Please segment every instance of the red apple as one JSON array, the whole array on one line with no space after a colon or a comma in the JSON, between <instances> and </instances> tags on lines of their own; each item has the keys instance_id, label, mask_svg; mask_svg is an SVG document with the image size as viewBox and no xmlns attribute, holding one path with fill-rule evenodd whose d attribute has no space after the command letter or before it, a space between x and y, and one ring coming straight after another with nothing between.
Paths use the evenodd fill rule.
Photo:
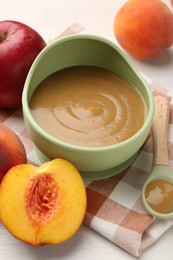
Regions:
<instances>
[{"instance_id":1,"label":"red apple","mask_svg":"<svg viewBox=\"0 0 173 260\"><path fill-rule=\"evenodd\" d=\"M21 106L21 99L24 83L29 70L34 60L39 53L46 45L44 39L34 30L28 26L20 22L14 21L7 20L3 21L0 21L0 108L17 108Z\"/></svg>"}]
</instances>

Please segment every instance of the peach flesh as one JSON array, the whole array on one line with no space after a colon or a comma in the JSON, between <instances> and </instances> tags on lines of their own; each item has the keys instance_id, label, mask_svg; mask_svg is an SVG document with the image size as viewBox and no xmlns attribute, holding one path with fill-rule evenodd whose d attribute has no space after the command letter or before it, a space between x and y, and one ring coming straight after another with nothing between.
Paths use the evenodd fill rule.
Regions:
<instances>
[{"instance_id":1,"label":"peach flesh","mask_svg":"<svg viewBox=\"0 0 173 260\"><path fill-rule=\"evenodd\" d=\"M65 241L72 237L77 231L82 223L86 209L86 192L83 180L75 167L68 161L61 159L54 159L54 160L43 164L39 167L35 167L29 164L24 164L13 167L7 173L3 179L0 189L0 220L11 234L18 239L35 247L36 246L47 244L57 244Z\"/></svg>"},{"instance_id":2,"label":"peach flesh","mask_svg":"<svg viewBox=\"0 0 173 260\"><path fill-rule=\"evenodd\" d=\"M37 177L33 177L31 181L31 186L29 186L28 190L26 193L26 208L30 217L36 222L41 224L47 222L57 213L58 207L58 199L59 197L57 184L51 174L48 173Z\"/></svg>"}]
</instances>

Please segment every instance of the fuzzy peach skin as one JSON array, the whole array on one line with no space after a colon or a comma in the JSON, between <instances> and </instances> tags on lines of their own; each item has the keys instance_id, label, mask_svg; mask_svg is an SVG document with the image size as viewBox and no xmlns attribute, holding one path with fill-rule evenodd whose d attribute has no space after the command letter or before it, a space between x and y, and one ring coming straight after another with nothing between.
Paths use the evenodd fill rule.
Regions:
<instances>
[{"instance_id":1,"label":"fuzzy peach skin","mask_svg":"<svg viewBox=\"0 0 173 260\"><path fill-rule=\"evenodd\" d=\"M149 59L158 56L162 53L167 49L171 47L173 42L173 14L166 4L161 1L157 0L130 0L118 11L114 19L113 29L118 42L128 53L139 59Z\"/></svg>"},{"instance_id":2,"label":"fuzzy peach skin","mask_svg":"<svg viewBox=\"0 0 173 260\"><path fill-rule=\"evenodd\" d=\"M26 163L27 158L26 157L26 153L25 148L22 142L15 132L13 130L6 126L1 123L0 124L0 182L1 182L4 176L9 169L14 166L20 164Z\"/></svg>"},{"instance_id":3,"label":"fuzzy peach skin","mask_svg":"<svg viewBox=\"0 0 173 260\"><path fill-rule=\"evenodd\" d=\"M45 163L38 167L28 164L19 165L10 169L4 177L0 187L0 220L11 234L18 239L35 247L36 246L47 244L57 244L65 241L73 236L79 228L83 220L86 208L86 190L82 178L76 168L69 162L63 159L56 159Z\"/></svg>"}]
</instances>

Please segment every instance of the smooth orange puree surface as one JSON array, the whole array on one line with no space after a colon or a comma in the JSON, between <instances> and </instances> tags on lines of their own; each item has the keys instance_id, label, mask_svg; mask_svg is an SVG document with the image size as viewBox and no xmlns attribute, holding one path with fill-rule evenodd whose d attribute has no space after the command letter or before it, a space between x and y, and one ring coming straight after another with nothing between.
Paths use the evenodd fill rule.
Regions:
<instances>
[{"instance_id":1,"label":"smooth orange puree surface","mask_svg":"<svg viewBox=\"0 0 173 260\"><path fill-rule=\"evenodd\" d=\"M165 180L157 180L148 184L145 191L145 196L147 200L148 203L152 209L159 213L168 213L173 212L173 184Z\"/></svg>"},{"instance_id":2,"label":"smooth orange puree surface","mask_svg":"<svg viewBox=\"0 0 173 260\"><path fill-rule=\"evenodd\" d=\"M81 146L90 146L94 147L101 146L107 146L124 141L136 133L141 128L144 123L147 114L145 103L138 90L129 83L110 71L103 69L90 66L76 66L58 71L46 78L37 88L33 94L30 101L30 108L35 121L46 131L51 135L64 141Z\"/></svg>"}]
</instances>

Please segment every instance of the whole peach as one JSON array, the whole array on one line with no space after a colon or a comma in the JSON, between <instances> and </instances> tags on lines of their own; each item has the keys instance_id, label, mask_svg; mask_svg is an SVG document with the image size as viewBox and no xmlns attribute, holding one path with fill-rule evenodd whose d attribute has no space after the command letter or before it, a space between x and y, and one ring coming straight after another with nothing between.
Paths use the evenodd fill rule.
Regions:
<instances>
[{"instance_id":1,"label":"whole peach","mask_svg":"<svg viewBox=\"0 0 173 260\"><path fill-rule=\"evenodd\" d=\"M147 59L155 57L159 55L166 49L172 46L173 40L173 15L171 11L166 4L161 1L157 0L151 0L153 1L145 0L130 0L119 10L115 17L113 26L115 35L120 45L130 54L139 59Z\"/></svg>"},{"instance_id":2,"label":"whole peach","mask_svg":"<svg viewBox=\"0 0 173 260\"><path fill-rule=\"evenodd\" d=\"M9 169L16 165L26 163L26 152L24 146L22 142L15 132L8 127L4 125L1 122L0 127L0 184L2 180L2 179Z\"/></svg>"}]
</instances>

